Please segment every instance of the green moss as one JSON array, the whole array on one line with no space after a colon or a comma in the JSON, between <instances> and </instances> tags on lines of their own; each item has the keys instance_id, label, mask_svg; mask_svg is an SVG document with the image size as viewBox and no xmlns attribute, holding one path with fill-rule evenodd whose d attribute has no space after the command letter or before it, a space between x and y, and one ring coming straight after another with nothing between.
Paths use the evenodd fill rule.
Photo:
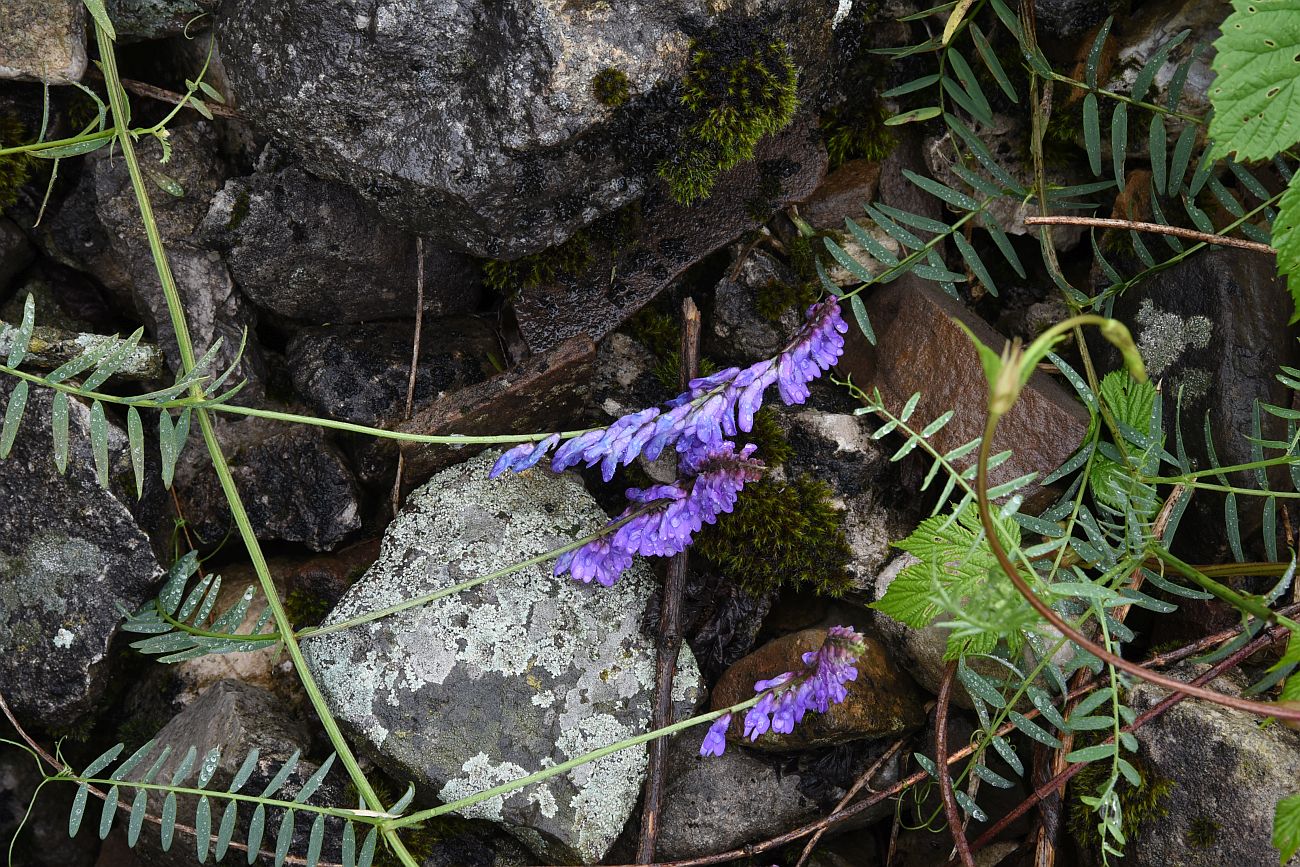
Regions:
<instances>
[{"instance_id":1,"label":"green moss","mask_svg":"<svg viewBox=\"0 0 1300 867\"><path fill-rule=\"evenodd\" d=\"M896 145L896 139L885 121L889 115L879 98L850 101L824 114L821 120L820 127L829 157L829 168L833 170L849 160L862 158L873 161L880 161L886 158Z\"/></svg>"},{"instance_id":2,"label":"green moss","mask_svg":"<svg viewBox=\"0 0 1300 867\"><path fill-rule=\"evenodd\" d=\"M238 194L231 210L231 215L226 226L227 230L233 231L239 227L250 212L250 193L246 190L241 190Z\"/></svg>"},{"instance_id":3,"label":"green moss","mask_svg":"<svg viewBox=\"0 0 1300 867\"><path fill-rule=\"evenodd\" d=\"M1221 824L1211 818L1202 816L1193 819L1187 832L1185 839L1189 848L1202 850L1212 848L1217 841L1219 833L1222 828Z\"/></svg>"},{"instance_id":4,"label":"green moss","mask_svg":"<svg viewBox=\"0 0 1300 867\"><path fill-rule=\"evenodd\" d=\"M845 568L852 557L843 530L843 512L831 506L829 486L805 475L783 483L767 477L748 485L740 494L734 512L720 516L717 524L706 527L696 539L695 549L722 572L752 592L763 593L782 587L811 589L822 594L839 595L851 585Z\"/></svg>"},{"instance_id":5,"label":"green moss","mask_svg":"<svg viewBox=\"0 0 1300 867\"><path fill-rule=\"evenodd\" d=\"M0 156L0 209L6 208L16 203L19 190L31 179L35 166L35 158L25 153ZM11 114L0 114L0 149L25 143L30 136L21 122Z\"/></svg>"},{"instance_id":6,"label":"green moss","mask_svg":"<svg viewBox=\"0 0 1300 867\"><path fill-rule=\"evenodd\" d=\"M626 328L629 334L644 346L661 361L677 351L680 344L680 334L678 326L671 315L653 306L645 306L629 319Z\"/></svg>"},{"instance_id":7,"label":"green moss","mask_svg":"<svg viewBox=\"0 0 1300 867\"><path fill-rule=\"evenodd\" d=\"M1175 784L1172 780L1158 778L1150 767L1135 756L1128 756L1129 760L1138 769L1143 781L1142 787L1133 787L1122 776L1116 786L1123 813L1122 833L1132 845L1146 822L1161 820L1168 815L1168 807L1165 802ZM1067 827L1079 846L1093 854L1094 858L1100 858L1100 848L1097 833L1097 817L1092 808L1080 800L1081 796L1093 796L1110 775L1109 762L1097 762L1086 767L1070 782L1070 796L1067 812ZM1076 740L1075 748L1089 745Z\"/></svg>"},{"instance_id":8,"label":"green moss","mask_svg":"<svg viewBox=\"0 0 1300 867\"><path fill-rule=\"evenodd\" d=\"M319 595L303 589L299 588L291 591L284 600L284 607L291 623L296 627L317 625L326 616L333 606L329 600Z\"/></svg>"},{"instance_id":9,"label":"green moss","mask_svg":"<svg viewBox=\"0 0 1300 867\"><path fill-rule=\"evenodd\" d=\"M560 245L511 261L497 260L486 260L483 265L485 280L488 286L500 292L512 294L522 288L531 288L554 281L558 276L575 276L593 260L589 240L585 231L580 231Z\"/></svg>"},{"instance_id":10,"label":"green moss","mask_svg":"<svg viewBox=\"0 0 1300 867\"><path fill-rule=\"evenodd\" d=\"M691 44L690 65L681 83L681 102L690 118L677 151L659 165L659 175L668 183L671 194L680 204L689 204L710 196L720 173L752 158L755 145L763 137L783 129L792 119L797 102L797 71L787 42L760 39L748 43L734 34L721 29Z\"/></svg>"},{"instance_id":11,"label":"green moss","mask_svg":"<svg viewBox=\"0 0 1300 867\"><path fill-rule=\"evenodd\" d=\"M607 67L599 71L593 78L591 86L593 94L599 103L610 108L616 108L626 103L630 97L630 82L628 76L622 71L612 67Z\"/></svg>"},{"instance_id":12,"label":"green moss","mask_svg":"<svg viewBox=\"0 0 1300 867\"><path fill-rule=\"evenodd\" d=\"M762 407L755 415L753 428L748 434L742 435L739 439L757 446L757 456L770 466L777 466L785 463L794 452L777 419L776 412L770 407Z\"/></svg>"},{"instance_id":13,"label":"green moss","mask_svg":"<svg viewBox=\"0 0 1300 867\"><path fill-rule=\"evenodd\" d=\"M787 310L802 311L817 300L818 294L812 282L788 283L777 280L773 280L758 289L756 301L756 310L763 319L776 325Z\"/></svg>"}]
</instances>

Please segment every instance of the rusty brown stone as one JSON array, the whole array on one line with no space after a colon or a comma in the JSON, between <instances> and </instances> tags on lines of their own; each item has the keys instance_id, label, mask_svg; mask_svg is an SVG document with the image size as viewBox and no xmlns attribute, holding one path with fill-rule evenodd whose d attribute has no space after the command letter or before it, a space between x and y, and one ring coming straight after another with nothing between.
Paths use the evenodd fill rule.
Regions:
<instances>
[{"instance_id":1,"label":"rusty brown stone","mask_svg":"<svg viewBox=\"0 0 1300 867\"><path fill-rule=\"evenodd\" d=\"M742 739L743 727L738 719L732 726L729 738L767 752L788 752L864 739L890 737L919 726L925 721L922 705L913 682L892 663L883 645L868 636L865 651L857 664L858 678L848 684L848 695L843 703L832 706L826 714L808 713L791 734L767 733L752 743ZM802 654L821 647L827 633L825 628L812 628L778 638L738 661L723 674L713 693L712 708L717 710L751 698L755 681L771 678L784 671L803 669Z\"/></svg>"},{"instance_id":2,"label":"rusty brown stone","mask_svg":"<svg viewBox=\"0 0 1300 867\"><path fill-rule=\"evenodd\" d=\"M816 230L844 229L844 217L858 218L864 214L864 204L875 200L881 174L881 164L864 159L857 159L846 162L826 177L805 203L799 206L800 216Z\"/></svg>"},{"instance_id":3,"label":"rusty brown stone","mask_svg":"<svg viewBox=\"0 0 1300 867\"><path fill-rule=\"evenodd\" d=\"M810 119L803 118L779 134L760 141L754 159L721 175L711 198L690 206L679 206L660 189L644 199L636 241L624 250L593 250L592 264L581 274L562 283L523 289L515 307L520 333L532 352L545 351L582 332L598 342L691 266L747 232L757 229L770 211L808 197L825 174L828 159ZM779 179L779 190L771 201L756 202L765 180Z\"/></svg>"},{"instance_id":4,"label":"rusty brown stone","mask_svg":"<svg viewBox=\"0 0 1300 867\"><path fill-rule=\"evenodd\" d=\"M395 429L409 433L479 435L534 432L574 427L585 413L596 353L595 345L587 336L581 335L561 342L549 351L539 354L481 383L461 389L438 400ZM402 447L405 460L403 483L408 489L424 482L435 472L481 451L481 445L435 445L404 443Z\"/></svg>"},{"instance_id":5,"label":"rusty brown stone","mask_svg":"<svg viewBox=\"0 0 1300 867\"><path fill-rule=\"evenodd\" d=\"M878 290L865 305L879 342L872 348L857 329L851 329L845 353L838 368L839 376L850 375L854 384L863 389L879 388L886 407L897 413L917 391L922 395L911 422L919 429L949 409L956 411L951 421L928 440L943 452L983 435L989 389L975 349L956 321L962 322L997 353L1006 340L960 302L918 278L906 276ZM1042 478L1064 462L1082 442L1090 416L1067 389L1040 372L1033 375L1010 411L1001 420L993 444L993 453L1012 448L1013 456L989 474L994 485L1036 470ZM1032 486L1025 491L1028 499L1037 500L1043 489ZM976 459L973 453L958 464L967 467Z\"/></svg>"}]
</instances>

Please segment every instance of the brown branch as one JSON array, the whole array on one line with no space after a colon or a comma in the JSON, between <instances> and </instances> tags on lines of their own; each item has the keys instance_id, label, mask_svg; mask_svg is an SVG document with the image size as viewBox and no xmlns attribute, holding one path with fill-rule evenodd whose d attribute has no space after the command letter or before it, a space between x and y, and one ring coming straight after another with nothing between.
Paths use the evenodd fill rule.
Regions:
<instances>
[{"instance_id":1,"label":"brown branch","mask_svg":"<svg viewBox=\"0 0 1300 867\"><path fill-rule=\"evenodd\" d=\"M1124 229L1169 235L1214 245L1233 247L1268 254L1275 254L1276 250L1267 244L1173 226L1153 223L1113 218L1101 218L1066 216L1029 216L1024 218L1025 225L1072 225L1105 228Z\"/></svg>"},{"instance_id":2,"label":"brown branch","mask_svg":"<svg viewBox=\"0 0 1300 867\"><path fill-rule=\"evenodd\" d=\"M417 276L416 284L417 292L414 332L412 346L412 353L405 404L404 420L408 420L412 417L420 352L422 326L424 311L424 286L425 282L424 265L423 237L416 237ZM399 448L395 479L391 499L392 512L395 517L400 507L402 482L404 467L404 452Z\"/></svg>"},{"instance_id":3,"label":"brown branch","mask_svg":"<svg viewBox=\"0 0 1300 867\"><path fill-rule=\"evenodd\" d=\"M25 731L10 709L2 693L0 693L0 711L13 727L19 736L29 747L58 772L76 776L75 770L61 761L46 750ZM176 820L174 824L175 830L187 835L192 838L197 838L197 829ZM288 855L283 858L283 863L306 867L309 863L307 859L299 856ZM269 863L278 857L275 852L259 848L257 854ZM97 787L87 784L86 789L99 800L106 800L106 794ZM248 846L231 840L226 848L248 853ZM161 826L162 821L160 817L146 813L143 819L153 825ZM316 864L320 867L344 867L341 863L318 860ZM132 811L132 805L120 800L117 809L127 814ZM215 846L218 840L217 834L209 834L211 845Z\"/></svg>"},{"instance_id":4,"label":"brown branch","mask_svg":"<svg viewBox=\"0 0 1300 867\"><path fill-rule=\"evenodd\" d=\"M936 705L935 760L938 772L937 777L945 815L956 851L964 867L974 867L974 861L953 791L953 784L947 769L948 763L947 719L952 689L958 666L958 660L952 660L947 665L941 682Z\"/></svg>"},{"instance_id":5,"label":"brown branch","mask_svg":"<svg viewBox=\"0 0 1300 867\"><path fill-rule=\"evenodd\" d=\"M661 602L656 671L656 688L651 729L663 728L673 723L672 687L681 645L681 602L687 573L688 553L682 552L670 557ZM648 769L636 863L647 864L653 861L662 806L668 741L665 737L650 741ZM685 391L698 372L701 329L700 311L689 296L682 304L683 324L680 347L679 372L681 388Z\"/></svg>"},{"instance_id":6,"label":"brown branch","mask_svg":"<svg viewBox=\"0 0 1300 867\"><path fill-rule=\"evenodd\" d=\"M134 94L159 101L177 105L187 100L187 95L165 89L140 81L128 79L121 79L121 83L124 89ZM204 101L204 105L213 115L233 119L242 119L240 113L235 109L220 103ZM89 74L102 80L102 75L96 68L90 68ZM187 103L186 107L190 110L198 112L192 105Z\"/></svg>"}]
</instances>

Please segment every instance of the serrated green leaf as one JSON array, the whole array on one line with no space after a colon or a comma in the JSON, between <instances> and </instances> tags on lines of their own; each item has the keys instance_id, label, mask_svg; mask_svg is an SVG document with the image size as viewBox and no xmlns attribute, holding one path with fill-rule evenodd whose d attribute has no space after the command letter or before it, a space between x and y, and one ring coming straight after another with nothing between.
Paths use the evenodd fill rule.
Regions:
<instances>
[{"instance_id":1,"label":"serrated green leaf","mask_svg":"<svg viewBox=\"0 0 1300 867\"><path fill-rule=\"evenodd\" d=\"M10 395L4 416L3 425L0 429L0 459L7 458L11 450L20 426L27 402L29 389L29 384L27 380L18 380Z\"/></svg>"},{"instance_id":2,"label":"serrated green leaf","mask_svg":"<svg viewBox=\"0 0 1300 867\"><path fill-rule=\"evenodd\" d=\"M105 488L109 485L108 467L108 429L103 404L96 399L92 404L89 423L89 430L96 473L99 484Z\"/></svg>"},{"instance_id":3,"label":"serrated green leaf","mask_svg":"<svg viewBox=\"0 0 1300 867\"><path fill-rule=\"evenodd\" d=\"M13 335L6 363L9 368L17 368L21 363L28 349L35 323L35 300L33 295L29 293L24 303L22 316L19 327Z\"/></svg>"},{"instance_id":4,"label":"serrated green leaf","mask_svg":"<svg viewBox=\"0 0 1300 867\"><path fill-rule=\"evenodd\" d=\"M1272 836L1272 845L1280 851L1280 863L1284 864L1291 860L1300 848L1300 793L1282 799L1276 804Z\"/></svg>"},{"instance_id":5,"label":"serrated green leaf","mask_svg":"<svg viewBox=\"0 0 1300 867\"><path fill-rule=\"evenodd\" d=\"M1211 66L1216 76L1208 94L1214 109L1208 130L1215 158L1234 153L1239 160L1250 161L1269 157L1300 140L1300 31L1300 0L1233 0L1233 11L1221 25L1222 36L1214 43L1216 54Z\"/></svg>"},{"instance_id":6,"label":"serrated green leaf","mask_svg":"<svg viewBox=\"0 0 1300 867\"><path fill-rule=\"evenodd\" d=\"M1098 99L1095 94L1089 93L1084 97L1083 112L1083 122L1085 146L1091 170L1094 176L1100 176L1102 172L1101 141Z\"/></svg>"},{"instance_id":7,"label":"serrated green leaf","mask_svg":"<svg viewBox=\"0 0 1300 867\"><path fill-rule=\"evenodd\" d=\"M1272 225L1271 245L1277 250L1276 260L1279 274L1285 278L1293 303L1293 311L1289 324L1300 322L1300 229L1300 185L1293 180L1279 201L1278 213Z\"/></svg>"},{"instance_id":8,"label":"serrated green leaf","mask_svg":"<svg viewBox=\"0 0 1300 867\"><path fill-rule=\"evenodd\" d=\"M127 413L127 428L130 458L136 485L137 499L142 499L143 493L145 466L144 443L143 428L139 412L135 406L129 406Z\"/></svg>"}]
</instances>

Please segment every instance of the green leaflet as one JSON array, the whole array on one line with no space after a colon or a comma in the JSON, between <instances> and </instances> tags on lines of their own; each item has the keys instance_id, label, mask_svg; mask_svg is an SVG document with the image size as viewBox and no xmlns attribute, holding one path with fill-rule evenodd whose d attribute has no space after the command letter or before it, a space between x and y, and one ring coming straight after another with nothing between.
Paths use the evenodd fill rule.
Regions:
<instances>
[{"instance_id":1,"label":"green leaflet","mask_svg":"<svg viewBox=\"0 0 1300 867\"><path fill-rule=\"evenodd\" d=\"M1300 319L1300 233L1297 229L1300 224L1300 187L1293 181L1280 200L1278 214L1273 223L1271 244L1277 251L1276 257L1279 274L1286 278L1287 286L1293 301L1293 313L1289 322L1293 324Z\"/></svg>"},{"instance_id":2,"label":"green leaflet","mask_svg":"<svg viewBox=\"0 0 1300 867\"><path fill-rule=\"evenodd\" d=\"M1221 27L1223 35L1213 44L1217 53L1211 65L1217 76L1209 94L1214 110L1208 130L1215 159L1234 153L1238 160L1249 161L1268 157L1300 140L1300 19L1300 0L1233 0L1233 10Z\"/></svg>"}]
</instances>

